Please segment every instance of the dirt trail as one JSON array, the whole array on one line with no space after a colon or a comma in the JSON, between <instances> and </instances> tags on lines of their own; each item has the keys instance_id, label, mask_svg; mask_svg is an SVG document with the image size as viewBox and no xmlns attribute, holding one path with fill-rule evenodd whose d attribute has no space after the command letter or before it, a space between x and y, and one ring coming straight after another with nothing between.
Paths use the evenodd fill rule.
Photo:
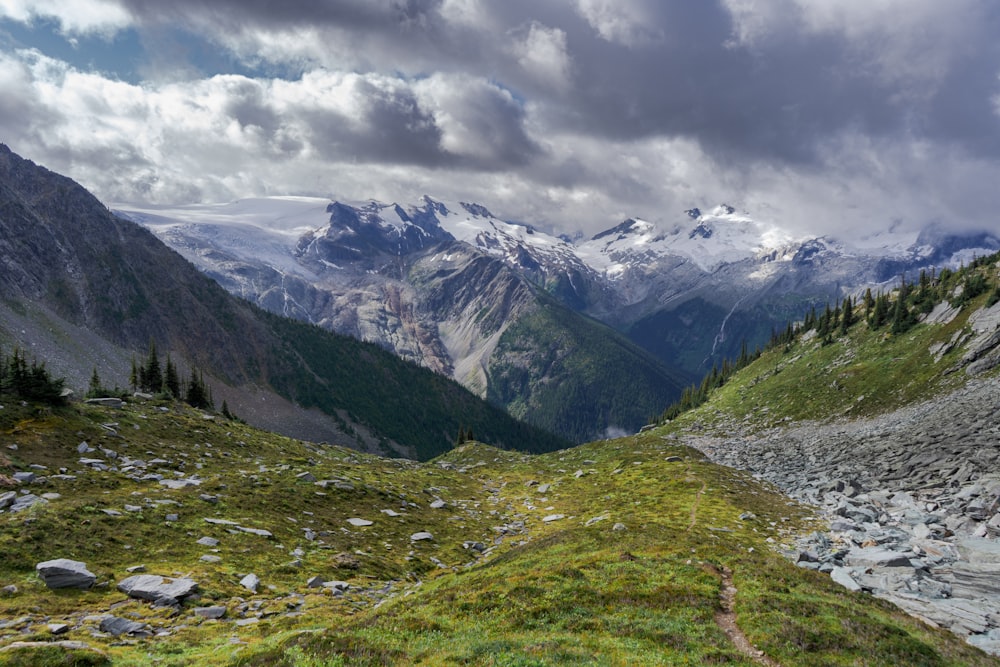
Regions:
<instances>
[{"instance_id":1,"label":"dirt trail","mask_svg":"<svg viewBox=\"0 0 1000 667\"><path fill-rule=\"evenodd\" d=\"M720 568L710 563L705 563L705 569L720 578L720 608L715 615L715 622L720 627L740 653L752 659L759 664L769 667L780 667L779 663L755 648L736 623L735 606L735 601L737 590L733 582L732 571L726 567ZM701 488L698 492L691 509L691 520L686 530L691 531L697 523L697 513L701 499L707 488L707 482L703 482ZM688 470L689 477L697 479Z\"/></svg>"}]
</instances>

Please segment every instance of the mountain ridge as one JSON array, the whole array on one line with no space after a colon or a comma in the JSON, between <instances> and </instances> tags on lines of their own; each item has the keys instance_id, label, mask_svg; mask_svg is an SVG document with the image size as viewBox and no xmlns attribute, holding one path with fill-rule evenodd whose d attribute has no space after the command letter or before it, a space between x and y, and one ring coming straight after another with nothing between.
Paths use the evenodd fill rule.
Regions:
<instances>
[{"instance_id":1,"label":"mountain ridge","mask_svg":"<svg viewBox=\"0 0 1000 667\"><path fill-rule=\"evenodd\" d=\"M75 331L90 331L103 341L101 371L107 384L126 383L129 356L142 356L152 339L159 350L172 352L178 363L207 372L218 396L249 420L294 432L301 420L318 439L426 459L450 448L461 426L474 426L479 436L501 445L548 449L565 446L567 441L515 421L450 380L403 361L377 347L275 316L231 295L138 224L116 217L76 182L30 163L3 146L0 151L1 212L0 254L7 269L0 277L7 323L36 319L28 328L8 329L6 337L30 350L39 336L51 347L69 351ZM75 365L75 377L85 383L92 369L73 359L62 359L64 364Z\"/></svg>"}]
</instances>

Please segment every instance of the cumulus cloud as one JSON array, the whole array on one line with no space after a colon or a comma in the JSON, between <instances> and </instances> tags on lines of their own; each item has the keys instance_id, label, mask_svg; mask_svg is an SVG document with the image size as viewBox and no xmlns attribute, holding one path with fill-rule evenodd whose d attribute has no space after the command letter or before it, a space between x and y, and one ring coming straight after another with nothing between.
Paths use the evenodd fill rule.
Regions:
<instances>
[{"instance_id":1,"label":"cumulus cloud","mask_svg":"<svg viewBox=\"0 0 1000 667\"><path fill-rule=\"evenodd\" d=\"M893 224L991 225L1000 145L1000 7L977 0L711 0L700 2L644 0L349 0L268 2L264 0L99 0L0 0L0 16L29 25L53 18L62 33L136 34L158 60L146 80L130 83L88 69L85 57L71 64L32 49L0 51L0 138L30 157L79 178L104 198L179 202L261 194L319 194L412 201L424 193L482 201L497 213L567 231L596 232L629 215L672 220L686 208L729 202L803 231L851 230ZM162 34L243 62L242 74L198 71L198 62L178 62L171 50L151 47Z\"/></svg>"}]
</instances>

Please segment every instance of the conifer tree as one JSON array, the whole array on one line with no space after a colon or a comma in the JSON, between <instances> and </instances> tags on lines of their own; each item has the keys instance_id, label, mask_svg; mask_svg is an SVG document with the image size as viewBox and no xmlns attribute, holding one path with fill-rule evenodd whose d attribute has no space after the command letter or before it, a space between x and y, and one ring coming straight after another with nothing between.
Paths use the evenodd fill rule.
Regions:
<instances>
[{"instance_id":1,"label":"conifer tree","mask_svg":"<svg viewBox=\"0 0 1000 667\"><path fill-rule=\"evenodd\" d=\"M181 394L180 382L176 366L173 363L169 352L166 358L166 362L163 385L165 392L169 394L174 398L180 398Z\"/></svg>"},{"instance_id":2,"label":"conifer tree","mask_svg":"<svg viewBox=\"0 0 1000 667\"><path fill-rule=\"evenodd\" d=\"M86 396L92 398L98 397L104 392L96 366L94 366L89 382L88 389Z\"/></svg>"},{"instance_id":3,"label":"conifer tree","mask_svg":"<svg viewBox=\"0 0 1000 667\"><path fill-rule=\"evenodd\" d=\"M841 312L840 331L841 335L846 335L854 322L853 304L850 296L846 296L843 302Z\"/></svg>"},{"instance_id":4,"label":"conifer tree","mask_svg":"<svg viewBox=\"0 0 1000 667\"><path fill-rule=\"evenodd\" d=\"M140 374L134 353L131 360L131 366L129 378L129 384L133 392L137 392L141 384L140 379Z\"/></svg>"},{"instance_id":5,"label":"conifer tree","mask_svg":"<svg viewBox=\"0 0 1000 667\"><path fill-rule=\"evenodd\" d=\"M163 382L163 376L156 348L155 340L151 337L146 363L141 374L143 390L149 392L158 392L162 390Z\"/></svg>"}]
</instances>

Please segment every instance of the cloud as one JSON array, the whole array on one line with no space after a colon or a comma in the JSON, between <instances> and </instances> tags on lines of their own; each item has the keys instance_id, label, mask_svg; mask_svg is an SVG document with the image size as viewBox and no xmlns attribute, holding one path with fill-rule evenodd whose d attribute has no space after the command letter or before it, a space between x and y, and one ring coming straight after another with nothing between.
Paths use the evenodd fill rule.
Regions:
<instances>
[{"instance_id":1,"label":"cloud","mask_svg":"<svg viewBox=\"0 0 1000 667\"><path fill-rule=\"evenodd\" d=\"M0 105L0 131L15 150L79 178L107 199L216 200L251 194L320 194L413 201L424 193L483 202L497 213L563 230L599 231L630 215L672 220L687 208L728 201L797 229L819 232L893 224L991 225L1000 143L1000 6L978 0L730 0L505 0L332 0L328 2L244 0L105 0L98 2L0 0L0 15L25 23L54 17L63 32L136 33L154 61L145 80L127 84L87 68L84 55L73 65L32 50L0 52ZM206 51L243 64L239 75L198 61Z\"/></svg>"}]
</instances>

